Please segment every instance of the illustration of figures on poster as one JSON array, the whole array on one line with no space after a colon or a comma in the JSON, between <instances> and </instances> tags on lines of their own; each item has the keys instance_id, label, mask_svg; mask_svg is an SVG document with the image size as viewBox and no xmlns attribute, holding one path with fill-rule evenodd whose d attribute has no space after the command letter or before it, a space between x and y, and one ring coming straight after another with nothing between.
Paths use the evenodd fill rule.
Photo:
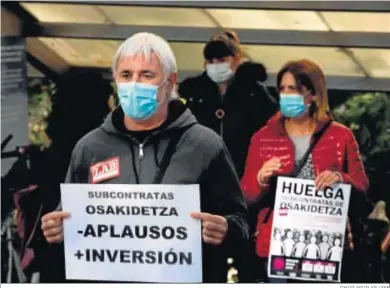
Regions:
<instances>
[{"instance_id":1,"label":"illustration of figures on poster","mask_svg":"<svg viewBox=\"0 0 390 288\"><path fill-rule=\"evenodd\" d=\"M298 258L315 260L319 260L341 261L342 255L343 240L339 233L325 233L319 230L318 232L314 234L310 231L303 231L287 229L283 232L278 228L274 228L273 239L275 244L271 253L272 255Z\"/></svg>"}]
</instances>

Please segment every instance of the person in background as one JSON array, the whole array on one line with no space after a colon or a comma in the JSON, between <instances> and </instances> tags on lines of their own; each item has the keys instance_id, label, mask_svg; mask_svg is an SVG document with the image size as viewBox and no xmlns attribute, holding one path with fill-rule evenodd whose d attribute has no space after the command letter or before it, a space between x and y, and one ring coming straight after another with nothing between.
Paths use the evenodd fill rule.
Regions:
<instances>
[{"instance_id":1,"label":"person in background","mask_svg":"<svg viewBox=\"0 0 390 288\"><path fill-rule=\"evenodd\" d=\"M122 43L114 57L112 71L117 87L120 106L109 114L102 126L90 132L79 141L73 151L65 183L134 184L200 184L201 212L194 212L191 216L202 223L203 282L226 282L226 271L223 270L226 252L242 247L248 238L247 210L238 179L223 141L216 133L198 123L193 115L178 98L174 88L178 79L176 59L169 44L159 36L149 33L137 33ZM64 211L47 212L42 218L42 229L48 243L63 243L63 219L70 215ZM122 173L109 178L95 179L90 171L92 166L117 156Z\"/></svg>"},{"instance_id":2,"label":"person in background","mask_svg":"<svg viewBox=\"0 0 390 288\"><path fill-rule=\"evenodd\" d=\"M231 31L226 31L212 38L203 50L205 71L201 75L186 79L179 84L178 92L194 115L201 124L212 129L222 137L231 156L238 175L241 179L243 173L250 140L254 133L263 126L266 122L276 111L277 107L272 97L263 83L267 78L266 68L262 64L247 61L243 61L243 52L240 47L237 35Z\"/></svg>"},{"instance_id":3,"label":"person in background","mask_svg":"<svg viewBox=\"0 0 390 288\"><path fill-rule=\"evenodd\" d=\"M259 130L252 138L243 178L241 182L244 195L247 201L257 201L268 194L275 193L270 181L272 177L279 175L289 175L306 152L314 136L328 125L327 129L320 138L297 177L297 178L314 180L317 190L336 183L343 183L350 184L353 188L351 198L364 194L368 190L369 184L361 159L357 143L351 130L345 126L332 120L329 110L325 78L322 70L317 64L309 60L305 60L291 61L284 65L277 75L277 85L280 95L279 101L280 109L268 122L266 126ZM256 253L266 262L269 252L273 215L270 210L274 203L264 203L258 202L263 206L258 215ZM352 234L348 233L348 243L352 249Z\"/></svg>"}]
</instances>

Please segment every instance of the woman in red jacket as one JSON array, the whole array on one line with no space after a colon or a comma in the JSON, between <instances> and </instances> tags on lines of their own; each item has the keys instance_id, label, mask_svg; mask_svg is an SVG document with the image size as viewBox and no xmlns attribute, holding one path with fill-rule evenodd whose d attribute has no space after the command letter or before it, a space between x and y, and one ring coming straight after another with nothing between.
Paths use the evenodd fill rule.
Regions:
<instances>
[{"instance_id":1,"label":"woman in red jacket","mask_svg":"<svg viewBox=\"0 0 390 288\"><path fill-rule=\"evenodd\" d=\"M325 127L328 122L332 120L329 110L327 93L324 74L318 65L309 60L287 62L277 75L277 85L280 95L280 111L269 120L266 126L257 132L252 138L247 159L245 172L241 182L245 197L249 202L262 197L269 193L270 178L279 175L289 175L307 150L314 135ZM368 190L369 183L360 156L357 143L350 129L339 123L333 121L321 137L297 177L298 178L315 180L316 189L320 189L339 182L351 184L355 190L364 193ZM256 254L264 259L268 258L273 217L271 212L267 218L268 206L260 210L257 220Z\"/></svg>"}]
</instances>

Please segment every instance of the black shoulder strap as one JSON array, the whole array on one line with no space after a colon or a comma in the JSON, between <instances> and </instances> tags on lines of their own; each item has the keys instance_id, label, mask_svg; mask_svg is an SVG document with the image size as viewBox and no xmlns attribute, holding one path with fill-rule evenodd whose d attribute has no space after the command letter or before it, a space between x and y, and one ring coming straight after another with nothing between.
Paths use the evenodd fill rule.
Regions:
<instances>
[{"instance_id":1,"label":"black shoulder strap","mask_svg":"<svg viewBox=\"0 0 390 288\"><path fill-rule=\"evenodd\" d=\"M331 121L329 121L322 129L313 135L314 137L313 141L310 144L307 150L304 155L301 159L299 163L290 175L291 177L295 177L299 174L303 167L313 150L315 146L318 142L319 140L325 132L330 125L331 123Z\"/></svg>"},{"instance_id":2,"label":"black shoulder strap","mask_svg":"<svg viewBox=\"0 0 390 288\"><path fill-rule=\"evenodd\" d=\"M194 122L193 124L185 127L185 128L177 130L172 136L165 151L163 158L162 158L160 166L157 172L153 181L153 184L160 184L166 171L168 167L172 157L176 151L176 147L181 138L185 131L186 131L196 124Z\"/></svg>"},{"instance_id":3,"label":"black shoulder strap","mask_svg":"<svg viewBox=\"0 0 390 288\"><path fill-rule=\"evenodd\" d=\"M302 169L315 146L318 142L319 140L331 124L332 121L329 121L322 129L313 135L313 141L311 142L309 147L300 161L293 171L290 175L290 177L294 177L298 176L298 175ZM264 218L263 223L267 222L274 208L275 207L271 206ZM276 183L275 185L275 190L276 188Z\"/></svg>"}]
</instances>

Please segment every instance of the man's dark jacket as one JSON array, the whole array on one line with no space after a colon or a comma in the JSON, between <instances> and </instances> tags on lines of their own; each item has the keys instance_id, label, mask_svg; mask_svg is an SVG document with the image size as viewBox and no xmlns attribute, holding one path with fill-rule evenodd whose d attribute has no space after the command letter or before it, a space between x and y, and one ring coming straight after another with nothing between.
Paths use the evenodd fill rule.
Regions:
<instances>
[{"instance_id":1,"label":"man's dark jacket","mask_svg":"<svg viewBox=\"0 0 390 288\"><path fill-rule=\"evenodd\" d=\"M228 232L224 242L219 247L203 243L203 282L226 282L226 254L242 246L248 238L247 210L240 187L238 178L235 172L229 155L220 137L211 130L197 123L195 118L190 111L178 99L170 102L169 113L174 113L178 115L170 124L148 136L142 144L133 137L131 132L122 133L115 123L114 118L123 120L123 112L120 107L110 114L102 126L83 137L76 146L73 152L66 183L91 183L90 166L114 157L119 157L120 176L101 183L124 184L151 184L160 164L166 148L171 138L179 129L188 128L182 135L163 178L161 184L200 184L201 211L226 217L228 224Z\"/></svg>"},{"instance_id":2,"label":"man's dark jacket","mask_svg":"<svg viewBox=\"0 0 390 288\"><path fill-rule=\"evenodd\" d=\"M208 77L206 72L196 77L187 79L180 83L179 88L180 97L184 98L188 107L197 119L199 123L213 130L222 137L227 147L238 175L240 179L244 173L245 163L250 142L254 133L260 129L277 110L277 106L270 96L265 90L265 86L261 85L267 78L266 68L261 63L245 62L239 66L225 95L221 95L216 84ZM217 110L223 110L224 114L223 119L217 116Z\"/></svg>"}]
</instances>

